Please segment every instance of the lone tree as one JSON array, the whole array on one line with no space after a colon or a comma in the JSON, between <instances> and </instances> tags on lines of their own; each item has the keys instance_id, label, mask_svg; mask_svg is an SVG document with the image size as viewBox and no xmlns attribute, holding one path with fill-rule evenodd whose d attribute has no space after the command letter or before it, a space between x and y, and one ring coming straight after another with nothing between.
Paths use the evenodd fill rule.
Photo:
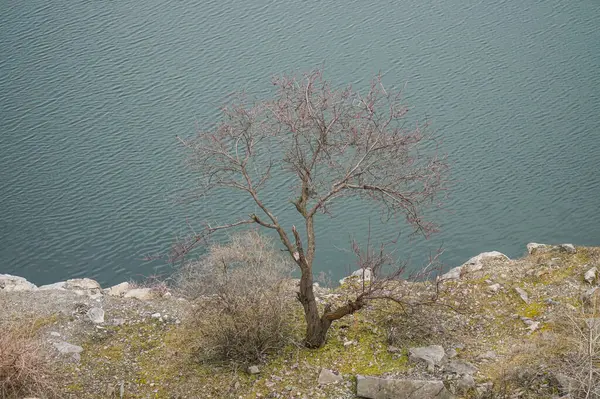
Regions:
<instances>
[{"instance_id":1,"label":"lone tree","mask_svg":"<svg viewBox=\"0 0 600 399\"><path fill-rule=\"evenodd\" d=\"M236 97L222 108L222 119L213 130L201 132L192 140L179 139L190 151L190 166L197 172L204 195L217 187L245 192L261 211L219 226L207 225L204 230L175 247L173 257L179 259L210 233L243 225L254 225L275 231L285 248L301 272L298 299L303 307L307 325L305 343L307 347L316 348L323 345L332 322L361 309L369 299L385 298L382 281L391 277L377 277L387 259L381 251L380 256L367 256L361 266L370 268L374 275L370 284L365 285L355 298L338 307L327 306L320 312L313 290L313 265L317 243L315 221L324 213L329 213L331 204L345 197L358 197L371 200L381 205L386 219L405 219L413 231L428 235L436 230L435 225L423 219L423 208L433 203L440 192L446 188L448 166L445 157L438 155L434 140L417 124L409 127L405 117L409 110L401 101L401 91L390 92L385 89L379 75L372 79L369 89L362 95L351 87L337 89L324 79L320 69L300 76L283 76L272 79L277 92L271 100L249 101L243 96ZM291 174L295 183L289 197L280 192L275 200L291 203L304 220L304 239L295 226L284 226L263 197L264 189L274 172Z\"/></svg>"}]
</instances>

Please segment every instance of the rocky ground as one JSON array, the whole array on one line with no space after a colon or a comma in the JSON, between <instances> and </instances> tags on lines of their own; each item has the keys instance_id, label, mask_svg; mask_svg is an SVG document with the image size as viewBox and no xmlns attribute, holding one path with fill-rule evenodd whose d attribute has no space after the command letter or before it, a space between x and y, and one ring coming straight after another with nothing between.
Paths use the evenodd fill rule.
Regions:
<instances>
[{"instance_id":1,"label":"rocky ground","mask_svg":"<svg viewBox=\"0 0 600 399\"><path fill-rule=\"evenodd\" d=\"M325 348L310 351L300 345L302 319L298 313L298 339L265 363L237 369L197 362L190 339L195 333L185 319L191 310L203 307L202 302L191 302L169 292L164 286L134 287L126 283L104 290L93 280L77 279L38 288L23 279L0 274L0 329L22 325L30 325L42 341L53 366L49 372L55 382L55 397L66 398L375 398L538 398L579 397L577 381L588 377L592 384L587 393L589 398L600 398L600 387L593 386L600 371L596 355L585 365L577 364L587 358L577 350L600 344L600 325L598 321L600 249L568 245L552 246L529 244L527 257L513 261L497 251L481 254L447 273L435 282L399 284L398 289L429 295L438 292L435 303L424 306L404 306L381 301L372 303L362 312L334 323ZM342 301L361 285L357 276L348 279L338 288L317 290L321 302ZM595 344L585 340L596 336ZM37 396L50 396L50 391Z\"/></svg>"}]
</instances>

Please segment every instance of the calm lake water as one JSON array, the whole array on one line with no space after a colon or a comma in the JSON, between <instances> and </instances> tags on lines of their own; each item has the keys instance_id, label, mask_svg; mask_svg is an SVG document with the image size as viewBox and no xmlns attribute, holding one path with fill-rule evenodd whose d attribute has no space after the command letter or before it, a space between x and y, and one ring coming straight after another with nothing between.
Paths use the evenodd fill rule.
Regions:
<instances>
[{"instance_id":1,"label":"calm lake water","mask_svg":"<svg viewBox=\"0 0 600 399\"><path fill-rule=\"evenodd\" d=\"M183 205L174 200L194 184L183 163L185 155L174 135L192 136L198 126L211 126L217 116L216 107L230 91L243 89L261 96L270 93L270 75L325 65L327 78L340 85L350 83L359 87L380 70L389 84L406 85L406 99L413 107L413 117L430 120L453 164L454 188L446 210L435 215L444 230L427 242L416 240L399 244L398 255L418 266L428 251L444 245L443 260L450 268L483 251L499 250L512 257L523 255L526 242L570 242L580 245L600 245L600 2L594 0L571 1L543 0L458 1L454 0L358 1L287 1L96 0L4 1L0 21L0 272L21 275L40 285L81 275L95 278L104 285L171 270L163 261L143 262L144 255L166 250L177 235L187 234L186 218L197 228L203 221L222 222L245 213L249 201L228 195ZM390 238L399 226L377 226L377 214L366 205L352 202L337 210L335 219L318 219L318 270L331 270L336 279L354 262L348 251L350 237L364 239L370 219L374 239ZM295 222L292 208L284 202L274 208L286 224ZM287 182L281 180L271 194L289 197Z\"/></svg>"}]
</instances>

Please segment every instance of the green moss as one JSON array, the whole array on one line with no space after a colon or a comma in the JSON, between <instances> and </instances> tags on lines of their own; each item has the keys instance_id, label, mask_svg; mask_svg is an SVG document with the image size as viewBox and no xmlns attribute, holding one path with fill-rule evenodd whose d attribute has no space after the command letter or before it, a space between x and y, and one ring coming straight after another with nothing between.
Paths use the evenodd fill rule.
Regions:
<instances>
[{"instance_id":1,"label":"green moss","mask_svg":"<svg viewBox=\"0 0 600 399\"><path fill-rule=\"evenodd\" d=\"M39 331L39 330L43 328L57 323L61 318L59 314L55 313L46 317L38 318L34 320L32 328L32 332L35 333Z\"/></svg>"},{"instance_id":2,"label":"green moss","mask_svg":"<svg viewBox=\"0 0 600 399\"><path fill-rule=\"evenodd\" d=\"M546 305L542 303L538 302L533 302L531 303L523 306L520 310L518 314L521 316L529 318L536 318L543 314L546 308Z\"/></svg>"}]
</instances>

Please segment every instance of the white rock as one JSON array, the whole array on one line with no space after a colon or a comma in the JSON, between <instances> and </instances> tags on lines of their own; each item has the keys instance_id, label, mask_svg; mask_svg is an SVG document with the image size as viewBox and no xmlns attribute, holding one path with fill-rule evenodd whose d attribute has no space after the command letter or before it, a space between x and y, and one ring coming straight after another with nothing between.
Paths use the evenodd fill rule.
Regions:
<instances>
[{"instance_id":1,"label":"white rock","mask_svg":"<svg viewBox=\"0 0 600 399\"><path fill-rule=\"evenodd\" d=\"M25 278L8 274L0 274L0 290L8 291L26 291L37 290L38 288L36 285L26 280Z\"/></svg>"},{"instance_id":2,"label":"white rock","mask_svg":"<svg viewBox=\"0 0 600 399\"><path fill-rule=\"evenodd\" d=\"M53 331L49 333L51 334L50 335L54 337L59 337L61 336L60 333Z\"/></svg>"},{"instance_id":3,"label":"white rock","mask_svg":"<svg viewBox=\"0 0 600 399\"><path fill-rule=\"evenodd\" d=\"M152 318L159 319L161 316L161 314L157 312L157 313L152 314L151 316Z\"/></svg>"},{"instance_id":4,"label":"white rock","mask_svg":"<svg viewBox=\"0 0 600 399\"><path fill-rule=\"evenodd\" d=\"M136 298L140 300L148 300L153 299L154 295L150 288L135 288L137 289L132 289L126 292L123 296L125 298Z\"/></svg>"},{"instance_id":5,"label":"white rock","mask_svg":"<svg viewBox=\"0 0 600 399\"><path fill-rule=\"evenodd\" d=\"M530 243L526 245L529 254L553 252L566 252L572 254L576 253L576 249L573 244L569 244L551 245L535 243Z\"/></svg>"},{"instance_id":6,"label":"white rock","mask_svg":"<svg viewBox=\"0 0 600 399\"><path fill-rule=\"evenodd\" d=\"M318 380L318 384L324 385L329 384L341 382L344 378L342 376L330 370L323 368L322 368L319 375Z\"/></svg>"},{"instance_id":7,"label":"white rock","mask_svg":"<svg viewBox=\"0 0 600 399\"><path fill-rule=\"evenodd\" d=\"M93 307L88 310L87 315L90 320L94 323L97 324L104 323L104 319L105 313L103 309L97 307Z\"/></svg>"},{"instance_id":8,"label":"white rock","mask_svg":"<svg viewBox=\"0 0 600 399\"><path fill-rule=\"evenodd\" d=\"M545 244L535 243L531 242L533 243L528 243L526 247L529 254L534 254L538 252L547 252L550 248L550 246Z\"/></svg>"},{"instance_id":9,"label":"white rock","mask_svg":"<svg viewBox=\"0 0 600 399\"><path fill-rule=\"evenodd\" d=\"M457 381L457 388L462 392L466 392L472 388L474 388L476 384L474 379L472 375L468 374L464 374L462 378Z\"/></svg>"},{"instance_id":10,"label":"white rock","mask_svg":"<svg viewBox=\"0 0 600 399\"><path fill-rule=\"evenodd\" d=\"M258 366L254 365L249 367L248 368L248 373L253 375L261 373L260 372L260 370Z\"/></svg>"},{"instance_id":11,"label":"white rock","mask_svg":"<svg viewBox=\"0 0 600 399\"><path fill-rule=\"evenodd\" d=\"M61 282L57 282L52 284L44 285L39 287L40 290L65 290L66 281L62 281Z\"/></svg>"},{"instance_id":12,"label":"white rock","mask_svg":"<svg viewBox=\"0 0 600 399\"><path fill-rule=\"evenodd\" d=\"M53 344L56 349L62 354L82 353L83 349L81 346L74 345L69 343L65 341L60 341L58 342L54 342Z\"/></svg>"},{"instance_id":13,"label":"white rock","mask_svg":"<svg viewBox=\"0 0 600 399\"><path fill-rule=\"evenodd\" d=\"M461 360L452 360L446 364L445 368L447 371L461 375L471 375L477 372L478 368L472 364L468 362Z\"/></svg>"},{"instance_id":14,"label":"white rock","mask_svg":"<svg viewBox=\"0 0 600 399\"><path fill-rule=\"evenodd\" d=\"M345 281L349 279L356 278L359 282L368 281L370 282L372 279L372 270L369 268L365 268L363 269L359 269L353 272L351 275L340 280L340 284L344 284Z\"/></svg>"},{"instance_id":15,"label":"white rock","mask_svg":"<svg viewBox=\"0 0 600 399\"><path fill-rule=\"evenodd\" d=\"M417 347L409 348L409 358L413 361L422 361L426 362L429 368L432 368L433 366L440 365L445 355L445 352L443 347L439 345L431 345L433 346L421 347Z\"/></svg>"},{"instance_id":16,"label":"white rock","mask_svg":"<svg viewBox=\"0 0 600 399\"><path fill-rule=\"evenodd\" d=\"M375 377L357 375L357 396L362 398L373 399L449 399L454 397L445 387L442 381L413 380L405 379L390 379Z\"/></svg>"},{"instance_id":17,"label":"white rock","mask_svg":"<svg viewBox=\"0 0 600 399\"><path fill-rule=\"evenodd\" d=\"M122 296L125 292L129 290L130 284L127 282L122 282L122 283L115 285L111 287L106 290L106 294L112 296Z\"/></svg>"},{"instance_id":18,"label":"white rock","mask_svg":"<svg viewBox=\"0 0 600 399\"><path fill-rule=\"evenodd\" d=\"M494 293L499 291L501 289L501 285L497 283L495 284L490 285L487 287L489 291L494 292Z\"/></svg>"},{"instance_id":19,"label":"white rock","mask_svg":"<svg viewBox=\"0 0 600 399\"><path fill-rule=\"evenodd\" d=\"M594 284L592 283L596 280L598 271L597 267L594 267L590 269L584 274L584 279L590 284Z\"/></svg>"},{"instance_id":20,"label":"white rock","mask_svg":"<svg viewBox=\"0 0 600 399\"><path fill-rule=\"evenodd\" d=\"M487 351L487 352L480 354L477 358L477 359L482 360L493 360L497 358L497 354L493 351Z\"/></svg>"},{"instance_id":21,"label":"white rock","mask_svg":"<svg viewBox=\"0 0 600 399\"><path fill-rule=\"evenodd\" d=\"M101 290L99 283L94 280L87 278L81 278L79 279L71 279L66 281L64 288L70 290Z\"/></svg>"},{"instance_id":22,"label":"white rock","mask_svg":"<svg viewBox=\"0 0 600 399\"><path fill-rule=\"evenodd\" d=\"M460 279L464 274L473 272L478 271L482 269L486 260L496 259L497 260L509 261L511 259L504 254L497 251L492 251L490 252L485 252L471 258L466 262L462 265L452 269L448 272L441 276L442 281L443 280Z\"/></svg>"},{"instance_id":23,"label":"white rock","mask_svg":"<svg viewBox=\"0 0 600 399\"><path fill-rule=\"evenodd\" d=\"M521 288L517 287L514 288L514 289L523 301L527 303L529 302L529 300L527 292Z\"/></svg>"},{"instance_id":24,"label":"white rock","mask_svg":"<svg viewBox=\"0 0 600 399\"><path fill-rule=\"evenodd\" d=\"M559 247L563 252L568 252L566 253L574 254L577 252L575 246L572 244L563 244L559 245Z\"/></svg>"}]
</instances>

